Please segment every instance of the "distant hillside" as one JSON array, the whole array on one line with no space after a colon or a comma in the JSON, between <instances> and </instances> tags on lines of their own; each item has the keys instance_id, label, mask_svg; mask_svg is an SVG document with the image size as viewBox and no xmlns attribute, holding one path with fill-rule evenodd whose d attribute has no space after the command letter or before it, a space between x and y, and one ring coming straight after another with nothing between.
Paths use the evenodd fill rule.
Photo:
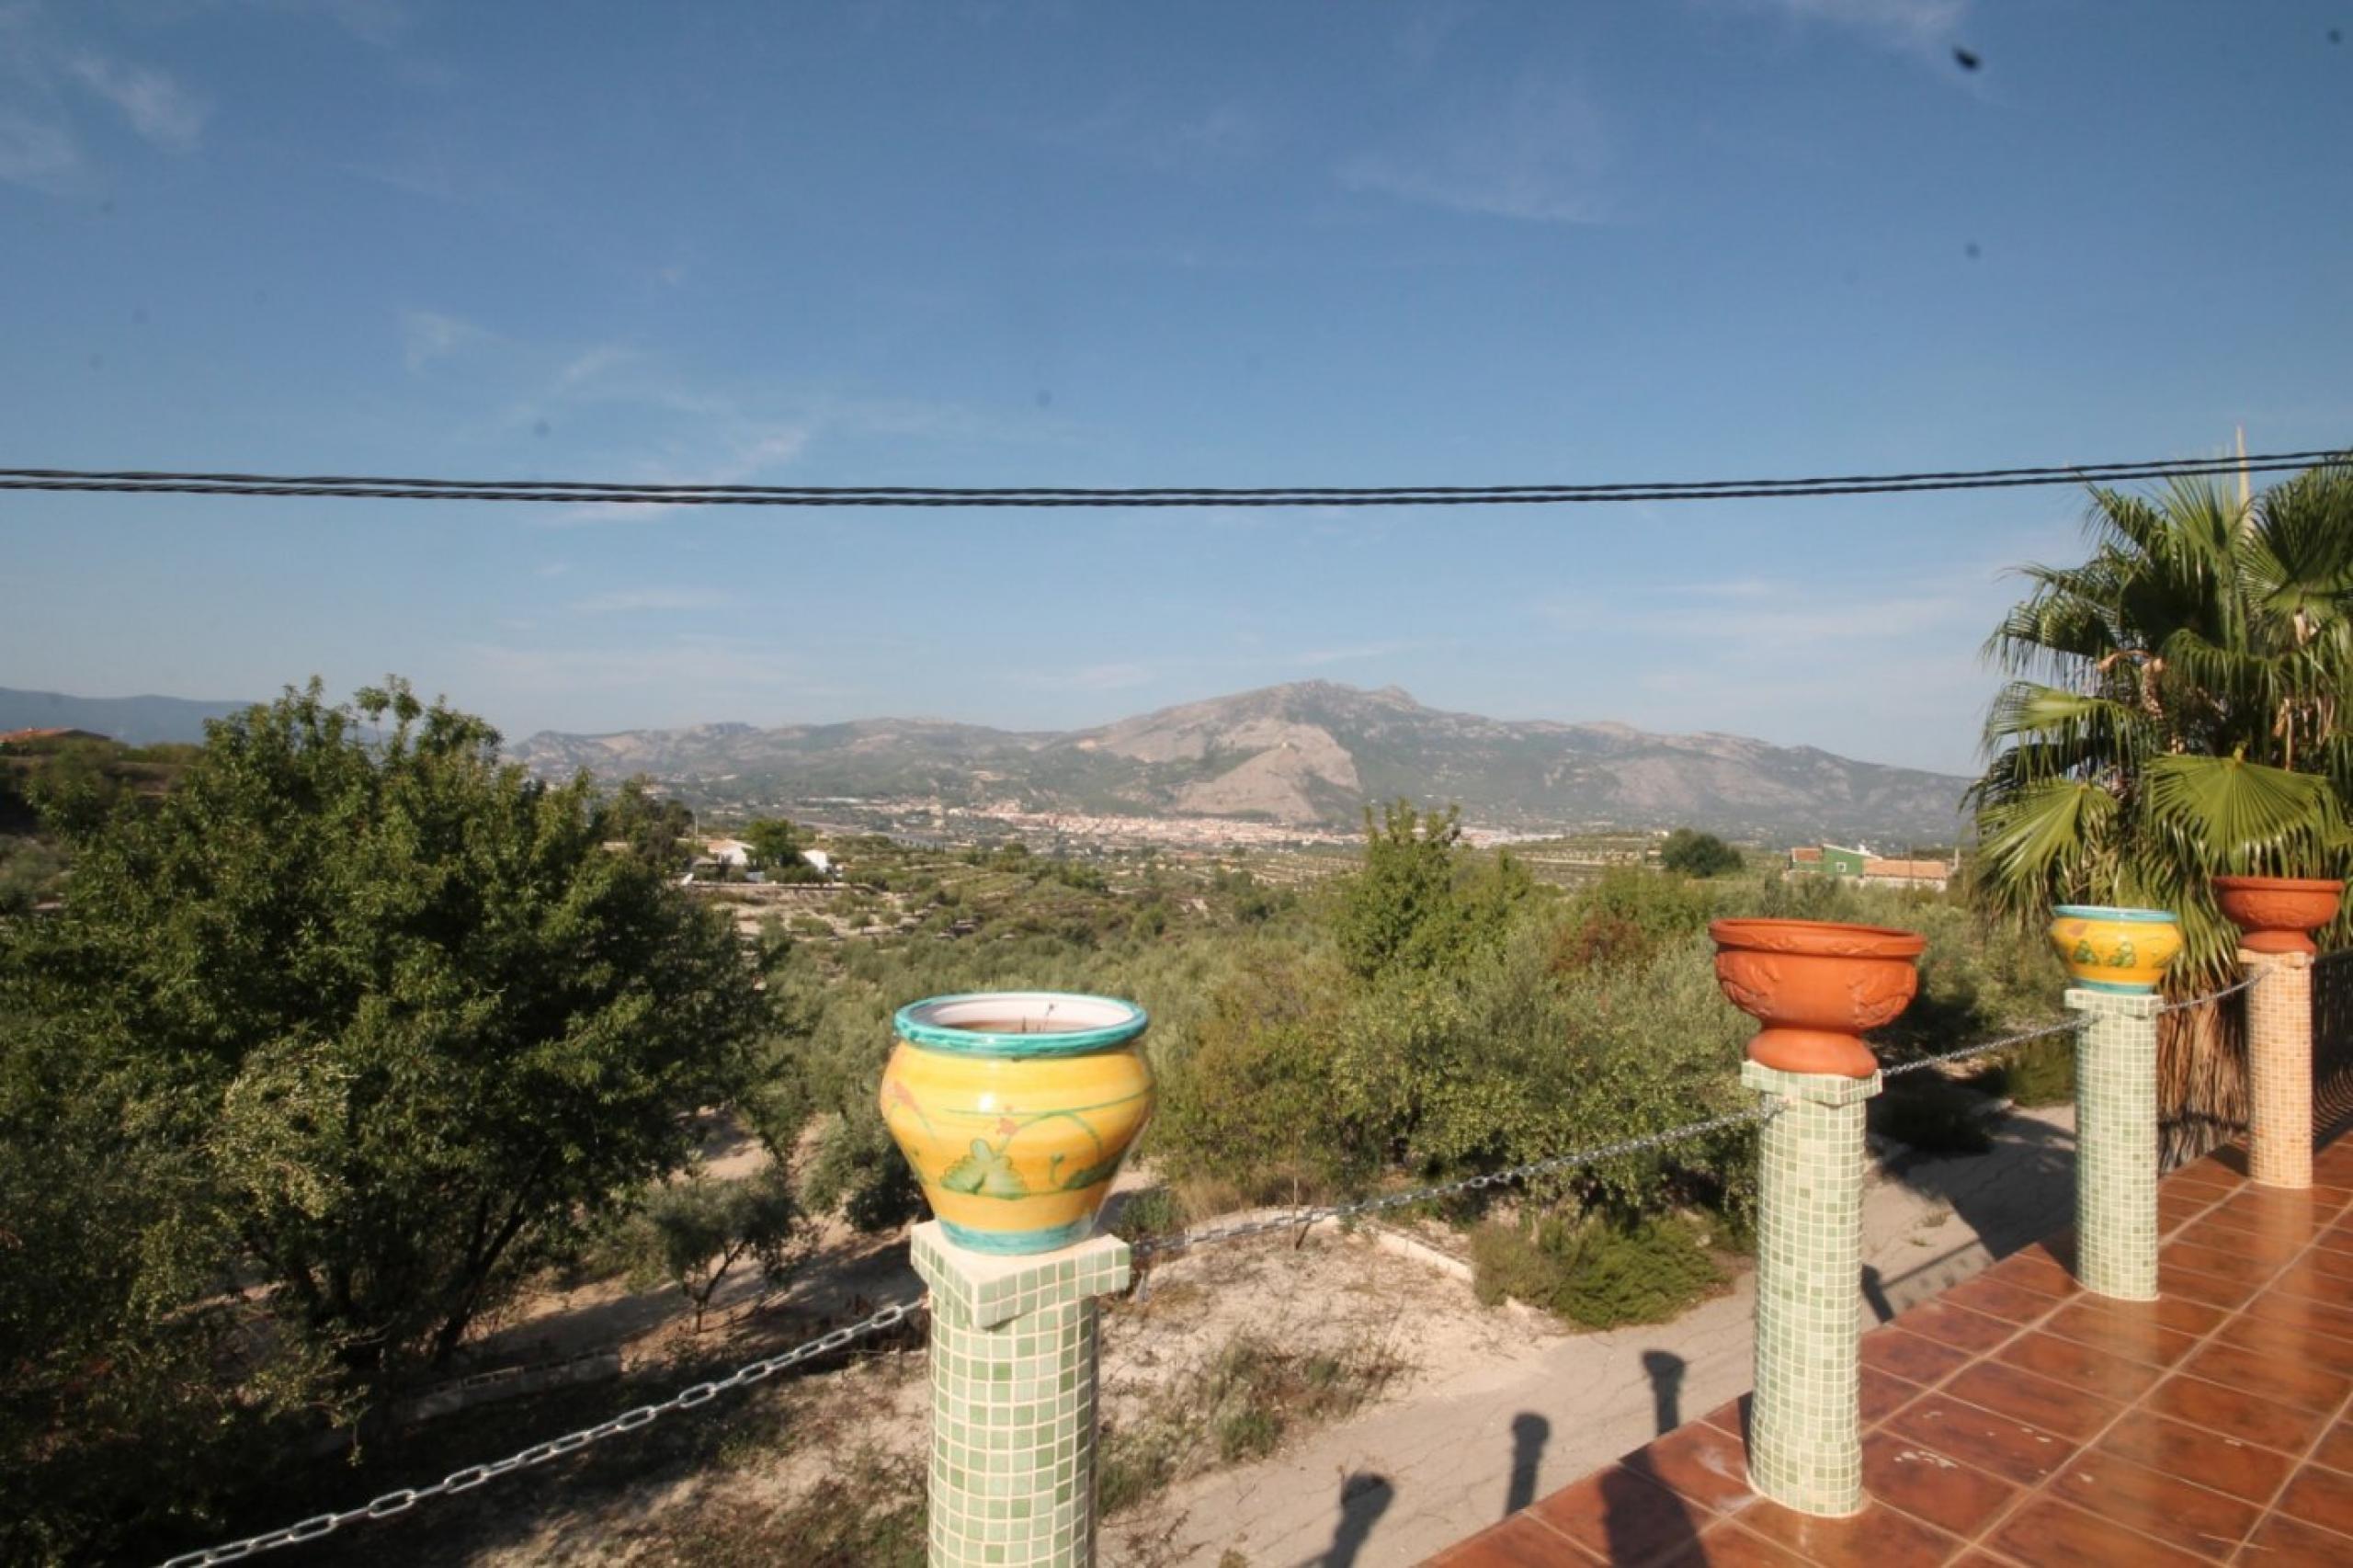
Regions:
<instances>
[{"instance_id":1,"label":"distant hillside","mask_svg":"<svg viewBox=\"0 0 2353 1568\"><path fill-rule=\"evenodd\" d=\"M1950 844L1961 834L1960 798L1969 780L1722 734L1658 735L1618 724L1506 722L1426 708L1396 687L1371 692L1329 682L1302 682L1177 706L1086 731L1017 733L930 720L883 720L762 729L738 723L593 736L541 733L512 748L532 768L552 776L585 768L608 779L645 772L702 800L782 802L835 797L936 799L947 805L1016 801L1028 810L1234 817L1301 826L1355 827L1365 803L1402 796L1426 803L1460 802L1469 822L1491 827L1531 830L1690 824L1752 840L1802 842L1820 836Z\"/></svg>"},{"instance_id":2,"label":"distant hillside","mask_svg":"<svg viewBox=\"0 0 2353 1568\"><path fill-rule=\"evenodd\" d=\"M55 693L0 687L0 732L27 728L73 728L91 731L131 745L203 741L203 720L226 716L252 705L238 701L206 701L158 696L119 698L82 698Z\"/></svg>"}]
</instances>

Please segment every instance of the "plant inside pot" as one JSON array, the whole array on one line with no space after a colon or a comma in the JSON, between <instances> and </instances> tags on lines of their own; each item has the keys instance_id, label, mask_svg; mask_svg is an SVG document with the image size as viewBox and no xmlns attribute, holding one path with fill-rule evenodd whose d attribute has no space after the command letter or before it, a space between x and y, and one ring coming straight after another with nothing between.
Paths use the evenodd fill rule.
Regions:
<instances>
[{"instance_id":1,"label":"plant inside pot","mask_svg":"<svg viewBox=\"0 0 2353 1568\"><path fill-rule=\"evenodd\" d=\"M932 997L900 1009L893 1021L899 1041L887 1064L881 1090L881 1114L950 1241L974 1251L1030 1255L1073 1244L1090 1236L1115 1175L1154 1108L1153 1078L1137 1044L1149 1021L1143 1009L1126 1000L1074 994L1016 991Z\"/></svg>"},{"instance_id":2,"label":"plant inside pot","mask_svg":"<svg viewBox=\"0 0 2353 1568\"><path fill-rule=\"evenodd\" d=\"M1859 1035L1899 1017L1917 991L1916 960L1926 948L1925 937L1897 928L1787 919L1739 918L1711 922L1709 934L1717 945L1716 973L1727 998L1766 1025L1746 1047L1749 1060L1782 1072L1868 1077L1878 1069L1877 1058Z\"/></svg>"}]
</instances>

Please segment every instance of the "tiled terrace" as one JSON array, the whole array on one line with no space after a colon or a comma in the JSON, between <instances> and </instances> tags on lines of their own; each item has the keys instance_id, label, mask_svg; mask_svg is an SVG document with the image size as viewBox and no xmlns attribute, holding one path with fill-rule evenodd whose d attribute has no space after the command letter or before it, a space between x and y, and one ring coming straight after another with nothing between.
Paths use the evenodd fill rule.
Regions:
<instances>
[{"instance_id":1,"label":"tiled terrace","mask_svg":"<svg viewBox=\"0 0 2353 1568\"><path fill-rule=\"evenodd\" d=\"M2321 1149L2309 1192L2252 1186L2241 1153L2230 1150L2174 1173L2159 1187L2162 1300L2137 1304L2086 1295L2072 1278L2065 1235L2015 1256L1866 1335L1861 1344L1866 1511L1843 1520L1802 1516L1754 1494L1744 1478L1743 1400L1687 1425L1434 1559L1447 1568L1593 1564L1646 1565L1965 1564L2353 1564L2353 1137Z\"/></svg>"}]
</instances>

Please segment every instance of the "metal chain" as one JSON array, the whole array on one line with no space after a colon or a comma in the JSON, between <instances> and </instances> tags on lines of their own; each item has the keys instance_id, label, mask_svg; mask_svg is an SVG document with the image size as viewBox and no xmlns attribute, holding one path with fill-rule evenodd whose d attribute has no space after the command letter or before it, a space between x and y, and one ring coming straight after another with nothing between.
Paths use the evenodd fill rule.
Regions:
<instances>
[{"instance_id":1,"label":"metal chain","mask_svg":"<svg viewBox=\"0 0 2353 1568\"><path fill-rule=\"evenodd\" d=\"M1132 1243L1131 1251L1139 1257L1267 1233L1301 1228L1325 1221L1388 1210L1436 1199L1525 1180L1533 1176L1659 1148L1752 1123L1760 1123L1778 1114L1781 1107L1776 1102L1692 1124L1427 1187L1343 1203L1298 1210L1170 1237L1147 1238Z\"/></svg>"},{"instance_id":2,"label":"metal chain","mask_svg":"<svg viewBox=\"0 0 2353 1568\"><path fill-rule=\"evenodd\" d=\"M571 1454L608 1437L642 1428L666 1415L707 1403L724 1392L756 1383L797 1364L825 1355L902 1322L923 1310L926 1299L919 1297L888 1305L868 1317L776 1355L753 1361L719 1379L690 1385L660 1403L635 1407L599 1424L533 1445L500 1460L467 1466L427 1486L398 1489L348 1510L318 1515L277 1529L169 1559L161 1568L208 1568L293 1544L318 1540L350 1523L392 1517L427 1499L466 1492L494 1479Z\"/></svg>"},{"instance_id":3,"label":"metal chain","mask_svg":"<svg viewBox=\"0 0 2353 1568\"><path fill-rule=\"evenodd\" d=\"M2160 1014L2171 1014L2221 1000L2249 990L2262 979L2262 971L2256 971L2234 983L2211 993L2166 1004L2159 1009Z\"/></svg>"},{"instance_id":4,"label":"metal chain","mask_svg":"<svg viewBox=\"0 0 2353 1568\"><path fill-rule=\"evenodd\" d=\"M2069 1020L2008 1036L1978 1042L1886 1068L1882 1076L1894 1077L1957 1061L2000 1052L2031 1041L2077 1031L2085 1026L2081 1021Z\"/></svg>"}]
</instances>

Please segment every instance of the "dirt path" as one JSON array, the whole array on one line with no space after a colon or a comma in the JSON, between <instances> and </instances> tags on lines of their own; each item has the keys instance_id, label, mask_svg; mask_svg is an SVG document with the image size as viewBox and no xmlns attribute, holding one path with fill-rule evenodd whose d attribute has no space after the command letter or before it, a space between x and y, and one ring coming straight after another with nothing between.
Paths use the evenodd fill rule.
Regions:
<instances>
[{"instance_id":1,"label":"dirt path","mask_svg":"<svg viewBox=\"0 0 2353 1568\"><path fill-rule=\"evenodd\" d=\"M1258 1463L1204 1476L1106 1528L1102 1546L1108 1563L1216 1567L1234 1551L1255 1568L1380 1568L1412 1563L1749 1388L1754 1278L1745 1276L1733 1290L1668 1324L1571 1337L1535 1330L1482 1335L1475 1353L1403 1395ZM1896 1161L1876 1171L1864 1205L1867 1313L1881 1320L2068 1222L2073 1193L2072 1108L2019 1114L1997 1125L1995 1150L1981 1157ZM1399 1292L1400 1320L1414 1311L1418 1290ZM1382 1255L1387 1270L1414 1271L1415 1263ZM1487 1317L1499 1329L1510 1321L1499 1312Z\"/></svg>"}]
</instances>

